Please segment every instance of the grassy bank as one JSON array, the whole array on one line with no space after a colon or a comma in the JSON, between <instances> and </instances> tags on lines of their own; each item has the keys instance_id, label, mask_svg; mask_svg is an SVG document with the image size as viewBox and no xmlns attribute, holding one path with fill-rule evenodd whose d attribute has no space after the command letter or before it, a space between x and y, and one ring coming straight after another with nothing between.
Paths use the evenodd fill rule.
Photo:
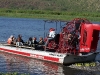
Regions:
<instances>
[{"instance_id":1,"label":"grassy bank","mask_svg":"<svg viewBox=\"0 0 100 75\"><path fill-rule=\"evenodd\" d=\"M74 18L86 18L92 21L100 21L100 13L98 12L72 12L58 11L47 11L43 10L45 11L41 10L21 10L7 9L0 9L0 16L11 17L27 18L34 18L49 19L64 20L72 20Z\"/></svg>"}]
</instances>

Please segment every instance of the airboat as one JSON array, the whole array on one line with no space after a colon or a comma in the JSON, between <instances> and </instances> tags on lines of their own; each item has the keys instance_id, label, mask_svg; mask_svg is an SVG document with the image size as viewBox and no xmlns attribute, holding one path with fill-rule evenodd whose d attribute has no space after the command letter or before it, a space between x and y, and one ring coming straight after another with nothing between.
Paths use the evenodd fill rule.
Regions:
<instances>
[{"instance_id":1,"label":"airboat","mask_svg":"<svg viewBox=\"0 0 100 75\"><path fill-rule=\"evenodd\" d=\"M38 46L37 44L37 48L25 46L24 45L22 46L16 47L16 45L10 45L6 43L0 43L0 51L9 53L18 55L32 58L41 60L48 61L60 64L67 65L76 63L80 63L91 62L95 61L96 56L100 53L98 52L97 51L97 50L99 39L100 24L94 24L87 20L88 19L80 18L76 18L71 21L65 23L63 27L60 27L61 29L59 33L57 33L55 37L46 44L48 45L44 45ZM50 22L53 21L51 22L55 21L53 22L58 22L58 20L53 20L49 21L47 20L46 19L44 26L44 30L45 28L45 27L46 22ZM59 22L61 22L60 20ZM44 34L45 36L45 33Z\"/></svg>"}]
</instances>

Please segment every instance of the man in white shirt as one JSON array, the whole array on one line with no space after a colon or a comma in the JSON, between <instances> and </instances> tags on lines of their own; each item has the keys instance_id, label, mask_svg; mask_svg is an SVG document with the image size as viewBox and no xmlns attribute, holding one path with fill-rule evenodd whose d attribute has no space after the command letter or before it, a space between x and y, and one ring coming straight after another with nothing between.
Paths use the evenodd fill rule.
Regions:
<instances>
[{"instance_id":1,"label":"man in white shirt","mask_svg":"<svg viewBox=\"0 0 100 75\"><path fill-rule=\"evenodd\" d=\"M50 28L49 33L49 37L54 38L55 36L55 29L54 28Z\"/></svg>"},{"instance_id":2,"label":"man in white shirt","mask_svg":"<svg viewBox=\"0 0 100 75\"><path fill-rule=\"evenodd\" d=\"M49 33L49 35L45 44L46 47L48 43L48 42L55 37L55 29L54 28L50 28Z\"/></svg>"}]
</instances>

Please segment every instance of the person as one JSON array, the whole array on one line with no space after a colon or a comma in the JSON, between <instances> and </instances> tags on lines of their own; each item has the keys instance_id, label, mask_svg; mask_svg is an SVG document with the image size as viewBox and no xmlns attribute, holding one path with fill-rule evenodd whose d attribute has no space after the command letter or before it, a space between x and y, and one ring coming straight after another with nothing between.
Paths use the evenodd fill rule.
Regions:
<instances>
[{"instance_id":1,"label":"person","mask_svg":"<svg viewBox=\"0 0 100 75\"><path fill-rule=\"evenodd\" d=\"M40 45L44 45L44 42L42 37L40 37L39 40L38 44Z\"/></svg>"},{"instance_id":2,"label":"person","mask_svg":"<svg viewBox=\"0 0 100 75\"><path fill-rule=\"evenodd\" d=\"M33 37L32 42L32 44L38 44L37 39L36 37Z\"/></svg>"},{"instance_id":3,"label":"person","mask_svg":"<svg viewBox=\"0 0 100 75\"><path fill-rule=\"evenodd\" d=\"M38 42L37 43L37 38L35 37L33 37L32 41L32 45L36 50L37 46Z\"/></svg>"},{"instance_id":4,"label":"person","mask_svg":"<svg viewBox=\"0 0 100 75\"><path fill-rule=\"evenodd\" d=\"M32 46L32 37L29 37L28 41L27 42L28 46Z\"/></svg>"},{"instance_id":5,"label":"person","mask_svg":"<svg viewBox=\"0 0 100 75\"><path fill-rule=\"evenodd\" d=\"M22 46L24 42L21 35L18 35L18 37L16 41L16 46Z\"/></svg>"},{"instance_id":6,"label":"person","mask_svg":"<svg viewBox=\"0 0 100 75\"><path fill-rule=\"evenodd\" d=\"M8 38L7 43L8 44L13 44L13 37L15 36L12 35Z\"/></svg>"},{"instance_id":7,"label":"person","mask_svg":"<svg viewBox=\"0 0 100 75\"><path fill-rule=\"evenodd\" d=\"M47 38L47 40L45 44L45 50L46 48L46 47L49 41L53 40L55 37L55 33L56 35L55 30L54 28L50 28L49 30L49 34Z\"/></svg>"},{"instance_id":8,"label":"person","mask_svg":"<svg viewBox=\"0 0 100 75\"><path fill-rule=\"evenodd\" d=\"M37 46L38 50L42 50L43 52L44 48L44 45L45 43L42 37L39 38L38 47Z\"/></svg>"},{"instance_id":9,"label":"person","mask_svg":"<svg viewBox=\"0 0 100 75\"><path fill-rule=\"evenodd\" d=\"M12 41L13 45L16 45L16 38L14 37L13 36Z\"/></svg>"},{"instance_id":10,"label":"person","mask_svg":"<svg viewBox=\"0 0 100 75\"><path fill-rule=\"evenodd\" d=\"M50 28L49 33L49 38L54 38L55 36L55 29L54 28Z\"/></svg>"}]
</instances>

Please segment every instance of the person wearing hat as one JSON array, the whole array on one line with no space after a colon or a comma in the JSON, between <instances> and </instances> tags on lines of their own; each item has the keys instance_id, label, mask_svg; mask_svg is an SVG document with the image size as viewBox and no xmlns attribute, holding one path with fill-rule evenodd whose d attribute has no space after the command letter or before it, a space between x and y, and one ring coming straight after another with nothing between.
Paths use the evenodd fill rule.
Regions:
<instances>
[{"instance_id":1,"label":"person wearing hat","mask_svg":"<svg viewBox=\"0 0 100 75\"><path fill-rule=\"evenodd\" d=\"M54 38L55 36L55 29L54 28L50 28L49 32L49 36L50 38Z\"/></svg>"},{"instance_id":2,"label":"person wearing hat","mask_svg":"<svg viewBox=\"0 0 100 75\"><path fill-rule=\"evenodd\" d=\"M55 29L54 28L50 28L49 31L49 35L45 44L46 47L48 43L48 42L55 38Z\"/></svg>"}]
</instances>

